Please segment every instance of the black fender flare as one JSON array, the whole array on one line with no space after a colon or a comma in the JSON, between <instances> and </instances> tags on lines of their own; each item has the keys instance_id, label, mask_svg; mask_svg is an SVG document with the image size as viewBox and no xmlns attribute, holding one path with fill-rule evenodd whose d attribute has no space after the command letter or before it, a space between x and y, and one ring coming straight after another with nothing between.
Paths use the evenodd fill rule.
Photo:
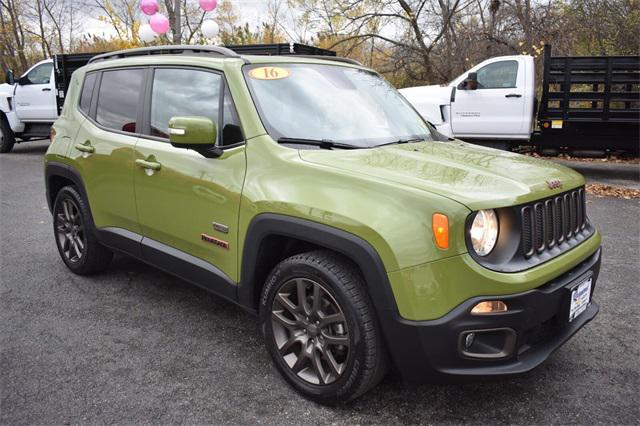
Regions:
<instances>
[{"instance_id":1,"label":"black fender flare","mask_svg":"<svg viewBox=\"0 0 640 426\"><path fill-rule=\"evenodd\" d=\"M45 181L46 197L49 209L52 213L53 209L53 200L51 198L51 190L50 186L51 178L58 176L64 178L73 182L77 187L82 196L87 200L86 193L82 179L79 173L68 165L53 161L48 161L45 166Z\"/></svg>"},{"instance_id":2,"label":"black fender flare","mask_svg":"<svg viewBox=\"0 0 640 426\"><path fill-rule=\"evenodd\" d=\"M95 233L96 228L93 219L93 215L91 211L91 207L89 201L81 175L72 167L66 164L53 161L48 161L45 166L45 183L47 204L51 213L53 214L53 202L56 201L51 199L51 190L50 186L51 178L57 176L65 178L74 183L80 194L86 201L87 206L89 209L89 215L91 222L90 227Z\"/></svg>"},{"instance_id":3,"label":"black fender flare","mask_svg":"<svg viewBox=\"0 0 640 426\"><path fill-rule=\"evenodd\" d=\"M366 240L346 231L313 221L285 215L268 213L262 213L253 218L247 230L242 258L241 278L238 290L238 301L240 305L255 309L255 302L259 296L257 292L261 291L262 283L256 282L256 267L261 243L266 238L274 235L293 238L338 252L356 264L361 270L364 277L368 292L378 316L391 312L398 316L398 311L385 267L377 252Z\"/></svg>"}]
</instances>

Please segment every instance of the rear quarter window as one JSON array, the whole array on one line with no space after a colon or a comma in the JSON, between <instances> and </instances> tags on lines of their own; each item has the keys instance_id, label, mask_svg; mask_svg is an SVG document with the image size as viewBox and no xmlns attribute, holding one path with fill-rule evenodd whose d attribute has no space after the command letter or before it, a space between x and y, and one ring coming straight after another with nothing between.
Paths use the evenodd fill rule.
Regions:
<instances>
[{"instance_id":1,"label":"rear quarter window","mask_svg":"<svg viewBox=\"0 0 640 426\"><path fill-rule=\"evenodd\" d=\"M79 109L87 115L91 114L90 113L91 102L95 84L97 73L92 73L86 75L83 85L79 105Z\"/></svg>"}]
</instances>

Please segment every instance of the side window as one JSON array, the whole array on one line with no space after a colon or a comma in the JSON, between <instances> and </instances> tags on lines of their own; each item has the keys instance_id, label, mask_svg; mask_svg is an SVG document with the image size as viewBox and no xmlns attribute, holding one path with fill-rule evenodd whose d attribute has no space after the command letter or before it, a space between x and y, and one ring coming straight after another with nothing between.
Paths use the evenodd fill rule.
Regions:
<instances>
[{"instance_id":1,"label":"side window","mask_svg":"<svg viewBox=\"0 0 640 426\"><path fill-rule=\"evenodd\" d=\"M96 73L92 73L85 76L84 85L83 83L82 91L80 96L79 109L89 116L89 112L90 114L91 101L97 74Z\"/></svg>"},{"instance_id":2,"label":"side window","mask_svg":"<svg viewBox=\"0 0 640 426\"><path fill-rule=\"evenodd\" d=\"M168 138L168 123L171 118L177 116L201 116L209 118L219 125L219 116L220 94L222 79L220 75L211 72L187 69L169 69L161 68L155 70L151 98L150 121L150 135L163 138Z\"/></svg>"},{"instance_id":3,"label":"side window","mask_svg":"<svg viewBox=\"0 0 640 426\"><path fill-rule=\"evenodd\" d=\"M228 87L225 87L225 91L223 105L223 115L222 138L222 145L225 146L236 144L244 141L244 138L241 129L239 118L229 91Z\"/></svg>"},{"instance_id":4,"label":"side window","mask_svg":"<svg viewBox=\"0 0 640 426\"><path fill-rule=\"evenodd\" d=\"M48 84L50 83L53 67L53 63L45 63L40 65L33 69L25 76L27 81L24 82L27 84Z\"/></svg>"},{"instance_id":5,"label":"side window","mask_svg":"<svg viewBox=\"0 0 640 426\"><path fill-rule=\"evenodd\" d=\"M509 88L515 88L517 79L518 65L518 61L502 61L489 64L483 67L477 71L478 88L481 89Z\"/></svg>"},{"instance_id":6,"label":"side window","mask_svg":"<svg viewBox=\"0 0 640 426\"><path fill-rule=\"evenodd\" d=\"M141 90L144 72L142 69L120 69L122 70L103 71L98 97L96 119L98 123L110 129L128 132L135 133L139 100L139 95Z\"/></svg>"}]
</instances>

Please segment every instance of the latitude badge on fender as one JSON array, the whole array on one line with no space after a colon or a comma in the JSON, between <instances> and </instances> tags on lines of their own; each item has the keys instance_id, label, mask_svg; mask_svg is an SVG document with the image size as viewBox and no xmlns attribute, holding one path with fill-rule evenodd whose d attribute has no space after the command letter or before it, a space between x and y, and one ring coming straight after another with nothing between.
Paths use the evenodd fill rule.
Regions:
<instances>
[{"instance_id":1,"label":"latitude badge on fender","mask_svg":"<svg viewBox=\"0 0 640 426\"><path fill-rule=\"evenodd\" d=\"M229 230L229 227L228 226L214 221L212 225L214 230L225 234L228 234Z\"/></svg>"}]
</instances>

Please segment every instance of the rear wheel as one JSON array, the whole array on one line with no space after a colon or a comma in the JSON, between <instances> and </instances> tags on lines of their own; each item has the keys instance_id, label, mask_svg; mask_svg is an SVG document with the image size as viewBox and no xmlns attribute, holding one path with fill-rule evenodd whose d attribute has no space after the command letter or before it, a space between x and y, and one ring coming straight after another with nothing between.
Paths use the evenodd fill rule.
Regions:
<instances>
[{"instance_id":1,"label":"rear wheel","mask_svg":"<svg viewBox=\"0 0 640 426\"><path fill-rule=\"evenodd\" d=\"M275 267L267 281L261 298L260 317L267 348L277 368L290 385L306 397L324 404L346 402L363 394L375 385L385 375L387 364L386 353L375 315L358 270L346 260L328 251L316 251L290 257Z\"/></svg>"},{"instance_id":2,"label":"rear wheel","mask_svg":"<svg viewBox=\"0 0 640 426\"><path fill-rule=\"evenodd\" d=\"M109 264L114 254L98 242L89 226L91 222L88 209L86 203L76 189L71 186L66 186L58 192L54 205L54 231L59 254L69 269L76 274L83 275L94 273L105 269Z\"/></svg>"},{"instance_id":3,"label":"rear wheel","mask_svg":"<svg viewBox=\"0 0 640 426\"><path fill-rule=\"evenodd\" d=\"M0 116L0 153L7 153L11 151L15 143L15 137L9 125L4 116Z\"/></svg>"}]
</instances>

